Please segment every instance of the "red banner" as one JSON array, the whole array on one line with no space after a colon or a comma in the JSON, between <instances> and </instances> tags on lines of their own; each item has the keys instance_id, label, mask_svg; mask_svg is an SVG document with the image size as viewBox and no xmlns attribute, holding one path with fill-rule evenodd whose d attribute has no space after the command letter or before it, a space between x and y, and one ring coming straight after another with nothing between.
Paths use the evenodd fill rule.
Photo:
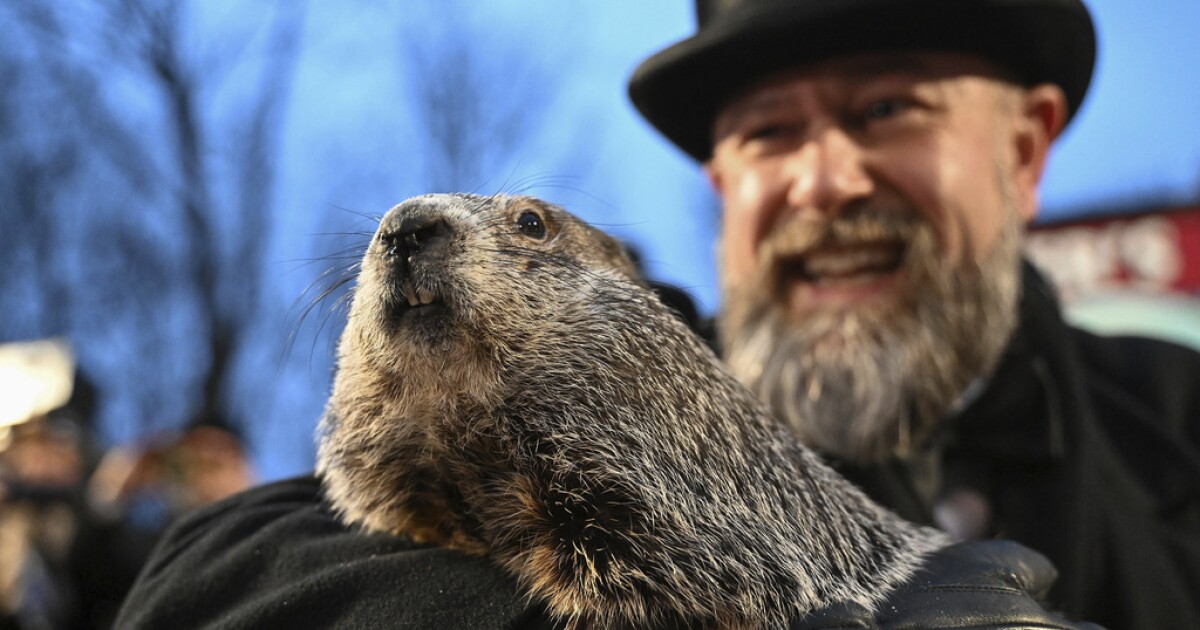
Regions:
<instances>
[{"instance_id":1,"label":"red banner","mask_svg":"<svg viewBox=\"0 0 1200 630\"><path fill-rule=\"evenodd\" d=\"M1116 289L1132 289L1145 292L1176 292L1200 294L1200 206L1159 212L1107 217L1034 227L1027 241L1027 251L1031 259L1051 276L1066 302L1088 295Z\"/></svg>"}]
</instances>

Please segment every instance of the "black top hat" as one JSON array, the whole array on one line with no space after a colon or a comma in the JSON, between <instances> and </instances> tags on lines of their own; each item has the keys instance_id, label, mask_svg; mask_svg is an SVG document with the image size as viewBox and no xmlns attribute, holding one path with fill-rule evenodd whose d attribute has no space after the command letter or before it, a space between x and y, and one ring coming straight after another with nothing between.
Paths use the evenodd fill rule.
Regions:
<instances>
[{"instance_id":1,"label":"black top hat","mask_svg":"<svg viewBox=\"0 0 1200 630\"><path fill-rule=\"evenodd\" d=\"M1091 17L1081 0L696 0L698 33L643 61L628 83L631 100L644 117L674 143L697 160L707 160L712 151L711 124L726 99L766 75L803 63L848 53L897 50L946 50L973 53L1001 64L1028 85L1046 82L1058 84L1066 93L1069 120L1079 108L1090 82L1097 48Z\"/></svg>"}]
</instances>

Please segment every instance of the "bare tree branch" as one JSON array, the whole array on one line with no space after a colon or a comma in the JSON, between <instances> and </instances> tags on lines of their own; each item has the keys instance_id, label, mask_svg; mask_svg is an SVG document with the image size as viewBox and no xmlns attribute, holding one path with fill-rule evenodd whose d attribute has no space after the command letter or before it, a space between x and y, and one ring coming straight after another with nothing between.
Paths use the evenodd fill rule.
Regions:
<instances>
[{"instance_id":1,"label":"bare tree branch","mask_svg":"<svg viewBox=\"0 0 1200 630\"><path fill-rule=\"evenodd\" d=\"M556 88L551 75L540 67L523 42L504 36L503 30L477 21L471 7L456 0L436 2L437 19L426 19L419 15L400 21L402 54L417 126L424 132L422 157L426 180L431 191L475 191L491 182L520 156L530 131L546 111L547 96Z\"/></svg>"}]
</instances>

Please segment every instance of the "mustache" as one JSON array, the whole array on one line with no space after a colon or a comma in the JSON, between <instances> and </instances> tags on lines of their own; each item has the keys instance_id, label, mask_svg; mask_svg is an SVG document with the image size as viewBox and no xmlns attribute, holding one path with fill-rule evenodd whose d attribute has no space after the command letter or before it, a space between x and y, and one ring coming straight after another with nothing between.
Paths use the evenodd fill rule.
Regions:
<instances>
[{"instance_id":1,"label":"mustache","mask_svg":"<svg viewBox=\"0 0 1200 630\"><path fill-rule=\"evenodd\" d=\"M815 250L830 249L875 242L890 242L909 243L920 230L932 228L927 218L916 211L908 208L883 207L871 205L861 205L851 207L830 217L817 220L805 218L795 218L775 226L764 239L760 247L762 261L769 262L780 258L801 256ZM811 216L805 213L796 213L796 216Z\"/></svg>"}]
</instances>

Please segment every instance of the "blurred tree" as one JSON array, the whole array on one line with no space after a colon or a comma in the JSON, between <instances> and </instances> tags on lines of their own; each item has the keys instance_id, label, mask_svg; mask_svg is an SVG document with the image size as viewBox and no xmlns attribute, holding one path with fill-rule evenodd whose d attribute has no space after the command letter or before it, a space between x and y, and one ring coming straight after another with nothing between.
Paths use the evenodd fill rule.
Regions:
<instances>
[{"instance_id":1,"label":"blurred tree","mask_svg":"<svg viewBox=\"0 0 1200 630\"><path fill-rule=\"evenodd\" d=\"M596 129L581 125L568 143L543 124L573 75L564 72L579 47L566 27L547 33L522 11L454 0L352 1L307 6L284 0L254 4L174 0L95 0L91 2L0 0L0 72L8 87L0 96L0 258L7 272L0 281L0 340L67 335L104 392L107 441L124 441L199 419L232 423L260 446L255 458L274 458L274 470L296 470L311 459L311 431L327 392L313 380L327 381L332 345L315 341L321 327L333 338L339 325L326 313L310 318L298 332L303 348L314 334L312 349L279 361L287 341L286 311L298 291L278 262L314 258L333 266L324 298L321 279L308 298L333 311L348 289L373 225L364 218L409 195L433 191L513 192L562 182L543 173L584 175L591 168ZM307 81L307 101L291 98L296 76ZM293 108L303 112L305 122L286 129L283 123ZM346 235L334 244L305 230ZM304 153L283 151L284 132ZM535 31L544 39L532 47L528 39ZM587 8L563 10L575 18Z\"/></svg>"},{"instance_id":2,"label":"blurred tree","mask_svg":"<svg viewBox=\"0 0 1200 630\"><path fill-rule=\"evenodd\" d=\"M7 271L0 276L0 291L6 296L8 304L0 324L7 328L26 327L32 322L40 322L50 331L63 330L66 326L64 313L70 310L66 279L58 268L62 258L55 244L62 241L62 226L57 216L43 210L56 204L60 183L71 178L79 167L77 153L55 126L44 125L32 115L37 111L30 104L40 97L36 79L23 64L11 46L0 46L0 76L5 77L7 88L0 92L0 154L6 167L0 170L0 216L5 217L0 233L0 267ZM61 304L63 308L48 308L53 304Z\"/></svg>"},{"instance_id":3,"label":"blurred tree","mask_svg":"<svg viewBox=\"0 0 1200 630\"><path fill-rule=\"evenodd\" d=\"M496 192L513 185L509 178L521 162L539 149L537 135L555 97L563 89L562 68L568 64L565 54L549 58L545 51L556 48L546 40L532 47L520 30L507 25L476 3L462 0L441 0L408 4L396 20L399 47L399 65L411 109L414 137L406 138L409 145L425 148L409 160L419 165L427 192ZM587 153L575 145L558 142L557 172L586 170Z\"/></svg>"},{"instance_id":4,"label":"blurred tree","mask_svg":"<svg viewBox=\"0 0 1200 630\"><path fill-rule=\"evenodd\" d=\"M232 366L245 346L245 331L260 314L264 234L269 233L282 114L294 68L303 9L299 3L282 1L260 7L258 13L221 14L212 4L166 0L100 0L96 2L5 2L0 67L22 84L0 96L0 117L13 133L3 133L0 158L12 166L0 179L3 225L0 238L6 269L24 270L0 290L0 302L24 306L25 316L0 328L4 338L65 334L76 339L94 338L118 322L133 325L123 358L125 383L144 402L158 398L160 405L140 405L138 416L149 423L174 424L200 419L237 425L241 416L229 394ZM190 366L199 390L170 403L164 397L180 398L180 366ZM155 365L165 358L176 381L167 385L155 376ZM179 329L190 328L193 340L179 344ZM163 412L174 405L184 417Z\"/></svg>"}]
</instances>

